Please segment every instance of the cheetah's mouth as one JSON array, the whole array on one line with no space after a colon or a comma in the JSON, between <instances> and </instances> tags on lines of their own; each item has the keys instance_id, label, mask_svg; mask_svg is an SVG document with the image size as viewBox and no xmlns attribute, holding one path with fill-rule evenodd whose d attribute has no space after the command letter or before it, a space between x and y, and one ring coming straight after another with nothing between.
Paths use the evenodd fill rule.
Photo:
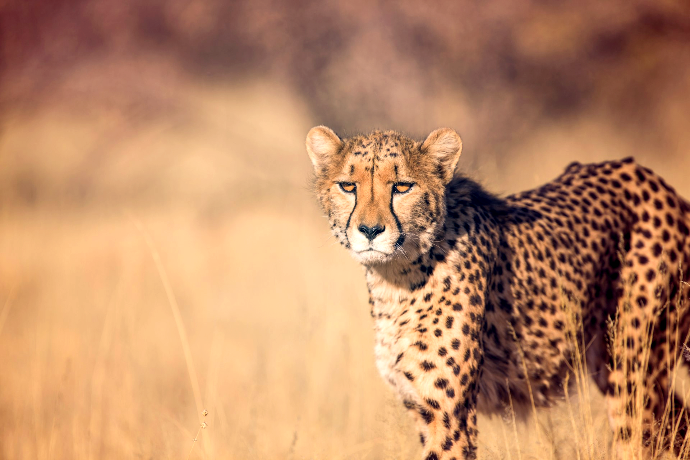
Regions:
<instances>
[{"instance_id":1,"label":"cheetah's mouth","mask_svg":"<svg viewBox=\"0 0 690 460\"><path fill-rule=\"evenodd\" d=\"M359 254L370 252L374 252L386 255L386 256L390 256L391 254L372 248L368 248L368 249L356 252Z\"/></svg>"}]
</instances>

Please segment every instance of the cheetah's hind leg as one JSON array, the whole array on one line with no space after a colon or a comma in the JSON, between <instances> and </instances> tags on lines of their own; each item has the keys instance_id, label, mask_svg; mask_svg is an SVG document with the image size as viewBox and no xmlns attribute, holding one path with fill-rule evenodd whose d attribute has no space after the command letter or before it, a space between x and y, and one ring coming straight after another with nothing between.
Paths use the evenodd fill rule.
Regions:
<instances>
[{"instance_id":1,"label":"cheetah's hind leg","mask_svg":"<svg viewBox=\"0 0 690 460\"><path fill-rule=\"evenodd\" d=\"M675 395L674 385L678 379L675 372L688 338L688 316L679 296L680 279L666 268L662 259L655 261L657 267L655 279L635 279L635 263L625 262L620 279L628 282L619 300L616 314L609 327L609 346L611 371L609 375L606 396L609 419L614 430L615 451L623 458L652 458L670 448L677 454L682 450L690 450L685 440L690 422L690 412L684 401L690 401L685 395ZM640 257L631 252L625 258Z\"/></svg>"}]
</instances>

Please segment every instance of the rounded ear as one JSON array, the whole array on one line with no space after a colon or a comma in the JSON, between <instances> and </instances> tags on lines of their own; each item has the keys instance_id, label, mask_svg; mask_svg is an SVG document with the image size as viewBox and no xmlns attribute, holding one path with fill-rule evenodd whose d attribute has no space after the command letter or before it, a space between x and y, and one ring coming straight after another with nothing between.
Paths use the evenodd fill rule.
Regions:
<instances>
[{"instance_id":1,"label":"rounded ear","mask_svg":"<svg viewBox=\"0 0 690 460\"><path fill-rule=\"evenodd\" d=\"M456 166L460 156L462 148L462 142L460 137L454 130L447 128L442 128L434 131L425 139L420 148L422 152L433 158L436 162L439 174L443 181L447 184L453 178Z\"/></svg>"},{"instance_id":2,"label":"rounded ear","mask_svg":"<svg viewBox=\"0 0 690 460\"><path fill-rule=\"evenodd\" d=\"M311 129L307 135L306 142L306 146L307 152L313 164L316 171L323 170L329 163L335 154L339 152L343 145L342 141L330 128L323 126L318 126Z\"/></svg>"}]
</instances>

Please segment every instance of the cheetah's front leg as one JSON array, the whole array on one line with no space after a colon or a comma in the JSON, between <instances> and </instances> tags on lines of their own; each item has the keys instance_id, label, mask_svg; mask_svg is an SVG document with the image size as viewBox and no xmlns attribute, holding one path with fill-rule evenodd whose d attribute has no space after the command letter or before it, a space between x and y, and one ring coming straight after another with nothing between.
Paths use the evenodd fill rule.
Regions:
<instances>
[{"instance_id":1,"label":"cheetah's front leg","mask_svg":"<svg viewBox=\"0 0 690 460\"><path fill-rule=\"evenodd\" d=\"M450 342L450 349L442 345L435 351L439 359L421 361L420 365L422 372L414 376L407 372L408 378L413 378L412 382L417 394L416 401L405 399L405 405L414 415L424 449L424 460L476 459L477 419L477 412L476 408L481 357L481 353L478 340L474 341L468 337L468 343L461 346L459 340L455 339Z\"/></svg>"}]
</instances>

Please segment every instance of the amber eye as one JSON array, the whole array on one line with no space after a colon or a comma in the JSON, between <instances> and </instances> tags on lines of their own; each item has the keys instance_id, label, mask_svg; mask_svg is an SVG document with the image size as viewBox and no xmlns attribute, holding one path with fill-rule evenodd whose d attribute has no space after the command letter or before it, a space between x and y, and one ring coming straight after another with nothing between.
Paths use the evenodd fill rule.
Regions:
<instances>
[{"instance_id":1,"label":"amber eye","mask_svg":"<svg viewBox=\"0 0 690 460\"><path fill-rule=\"evenodd\" d=\"M412 183L397 183L393 185L393 192L396 193L402 194L407 192L411 189L414 184Z\"/></svg>"},{"instance_id":2,"label":"amber eye","mask_svg":"<svg viewBox=\"0 0 690 460\"><path fill-rule=\"evenodd\" d=\"M356 184L349 182L340 182L339 185L342 190L347 193L354 193L356 188Z\"/></svg>"}]
</instances>

